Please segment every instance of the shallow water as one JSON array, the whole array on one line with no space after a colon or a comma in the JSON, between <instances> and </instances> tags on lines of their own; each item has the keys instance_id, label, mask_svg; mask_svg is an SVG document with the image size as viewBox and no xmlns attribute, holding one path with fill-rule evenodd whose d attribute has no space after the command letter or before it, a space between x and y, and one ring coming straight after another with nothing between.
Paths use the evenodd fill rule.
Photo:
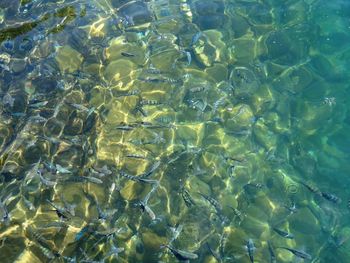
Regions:
<instances>
[{"instance_id":1,"label":"shallow water","mask_svg":"<svg viewBox=\"0 0 350 263\"><path fill-rule=\"evenodd\" d=\"M0 86L1 90L0 143L0 262L177 262L180 258L198 262L350 262L350 202L349 177L350 119L348 102L349 78L350 3L346 1L290 0L156 0L150 1L104 0L98 1L0 0Z\"/></svg>"}]
</instances>

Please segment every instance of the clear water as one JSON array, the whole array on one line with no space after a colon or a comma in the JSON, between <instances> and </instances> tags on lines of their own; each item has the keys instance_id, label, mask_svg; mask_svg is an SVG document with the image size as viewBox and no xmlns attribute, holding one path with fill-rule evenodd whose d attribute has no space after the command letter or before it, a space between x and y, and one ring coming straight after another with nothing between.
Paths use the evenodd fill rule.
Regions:
<instances>
[{"instance_id":1,"label":"clear water","mask_svg":"<svg viewBox=\"0 0 350 263\"><path fill-rule=\"evenodd\" d=\"M349 77L350 3L346 1L290 0L158 0L148 1L104 0L98 1L0 0L0 86L1 90L0 143L0 262L176 262L180 260L198 262L350 262L349 181L350 116L348 103Z\"/></svg>"}]
</instances>

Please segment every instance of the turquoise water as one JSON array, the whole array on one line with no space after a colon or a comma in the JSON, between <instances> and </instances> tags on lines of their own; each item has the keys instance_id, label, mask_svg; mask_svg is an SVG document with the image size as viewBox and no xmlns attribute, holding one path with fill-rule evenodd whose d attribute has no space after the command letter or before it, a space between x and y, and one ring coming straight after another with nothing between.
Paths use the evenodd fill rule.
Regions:
<instances>
[{"instance_id":1,"label":"turquoise water","mask_svg":"<svg viewBox=\"0 0 350 263\"><path fill-rule=\"evenodd\" d=\"M0 262L302 262L350 262L349 124L350 120L348 102L349 76L350 3L338 0L331 2L312 0L297 1L213 0L155 0L151 1L104 0L98 1L0 0L0 170Z\"/></svg>"}]
</instances>

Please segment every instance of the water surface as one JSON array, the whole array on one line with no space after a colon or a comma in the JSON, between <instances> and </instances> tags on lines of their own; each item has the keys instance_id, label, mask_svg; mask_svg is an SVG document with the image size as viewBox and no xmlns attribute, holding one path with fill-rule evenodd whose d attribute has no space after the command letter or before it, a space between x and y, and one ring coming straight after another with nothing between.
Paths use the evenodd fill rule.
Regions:
<instances>
[{"instance_id":1,"label":"water surface","mask_svg":"<svg viewBox=\"0 0 350 263\"><path fill-rule=\"evenodd\" d=\"M98 1L0 0L0 95L1 100L0 133L0 262L176 262L187 259L191 262L304 262L350 262L349 189L350 116L348 103L349 77L350 4L346 1L290 0L155 0L151 1L104 0Z\"/></svg>"}]
</instances>

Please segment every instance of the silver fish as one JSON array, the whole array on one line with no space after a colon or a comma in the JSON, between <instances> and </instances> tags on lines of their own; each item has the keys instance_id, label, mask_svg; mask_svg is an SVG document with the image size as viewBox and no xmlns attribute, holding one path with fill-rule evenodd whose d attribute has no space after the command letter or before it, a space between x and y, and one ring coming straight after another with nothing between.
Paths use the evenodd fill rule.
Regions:
<instances>
[{"instance_id":1,"label":"silver fish","mask_svg":"<svg viewBox=\"0 0 350 263\"><path fill-rule=\"evenodd\" d=\"M211 204L215 209L217 213L221 213L222 209L222 208L218 201L217 201L213 198L204 194L203 194L199 192L198 192L201 196Z\"/></svg>"},{"instance_id":2,"label":"silver fish","mask_svg":"<svg viewBox=\"0 0 350 263\"><path fill-rule=\"evenodd\" d=\"M187 65L189 66L190 65L192 60L191 53L189 51L185 51L185 53L187 60Z\"/></svg>"},{"instance_id":3,"label":"silver fish","mask_svg":"<svg viewBox=\"0 0 350 263\"><path fill-rule=\"evenodd\" d=\"M68 219L72 217L72 215L64 208L58 206L49 200L47 198L47 201L54 209L58 217L62 219Z\"/></svg>"},{"instance_id":4,"label":"silver fish","mask_svg":"<svg viewBox=\"0 0 350 263\"><path fill-rule=\"evenodd\" d=\"M151 174L155 172L155 170L159 167L161 163L160 161L156 161L148 171L141 175L143 178L146 177L150 176Z\"/></svg>"},{"instance_id":5,"label":"silver fish","mask_svg":"<svg viewBox=\"0 0 350 263\"><path fill-rule=\"evenodd\" d=\"M170 245L165 245L167 244L161 246L161 248L167 247L173 254L176 258L182 261L197 259L198 257L198 255L194 253L178 249Z\"/></svg>"},{"instance_id":6,"label":"silver fish","mask_svg":"<svg viewBox=\"0 0 350 263\"><path fill-rule=\"evenodd\" d=\"M273 230L281 236L288 239L294 239L294 235L285 231L281 230L277 228L273 228Z\"/></svg>"},{"instance_id":7,"label":"silver fish","mask_svg":"<svg viewBox=\"0 0 350 263\"><path fill-rule=\"evenodd\" d=\"M325 192L321 192L321 196L327 200L336 204L339 204L343 201L340 198L333 194Z\"/></svg>"},{"instance_id":8,"label":"silver fish","mask_svg":"<svg viewBox=\"0 0 350 263\"><path fill-rule=\"evenodd\" d=\"M153 183L158 183L158 181L156 180L142 178L139 176L130 175L122 171L119 171L119 174L124 177L128 179L136 182L148 183L155 184Z\"/></svg>"},{"instance_id":9,"label":"silver fish","mask_svg":"<svg viewBox=\"0 0 350 263\"><path fill-rule=\"evenodd\" d=\"M120 248L115 246L116 245L112 245L109 251L103 259L105 260L110 257L113 256L118 257L119 253L123 252L124 250L124 248Z\"/></svg>"},{"instance_id":10,"label":"silver fish","mask_svg":"<svg viewBox=\"0 0 350 263\"><path fill-rule=\"evenodd\" d=\"M156 219L156 215L155 214L151 209L145 202L141 201L139 204L142 210L142 211L147 213L151 219L151 220L155 220Z\"/></svg>"},{"instance_id":11,"label":"silver fish","mask_svg":"<svg viewBox=\"0 0 350 263\"><path fill-rule=\"evenodd\" d=\"M45 178L40 174L39 176L41 181L45 186L50 187L54 187L56 185L56 181L52 181L48 180Z\"/></svg>"},{"instance_id":12,"label":"silver fish","mask_svg":"<svg viewBox=\"0 0 350 263\"><path fill-rule=\"evenodd\" d=\"M312 258L312 256L305 252L300 250L296 250L291 248L283 247L278 247L278 248L287 250L294 254L296 256L300 258L305 259L311 260Z\"/></svg>"},{"instance_id":13,"label":"silver fish","mask_svg":"<svg viewBox=\"0 0 350 263\"><path fill-rule=\"evenodd\" d=\"M184 201L187 207L191 207L191 206L195 205L195 203L193 199L187 190L183 187L181 190L181 194Z\"/></svg>"},{"instance_id":14,"label":"silver fish","mask_svg":"<svg viewBox=\"0 0 350 263\"><path fill-rule=\"evenodd\" d=\"M127 52L121 52L121 55L125 57L135 57L135 54Z\"/></svg>"},{"instance_id":15,"label":"silver fish","mask_svg":"<svg viewBox=\"0 0 350 263\"><path fill-rule=\"evenodd\" d=\"M57 173L66 174L71 174L72 172L66 168L58 164L56 164L56 167Z\"/></svg>"},{"instance_id":16,"label":"silver fish","mask_svg":"<svg viewBox=\"0 0 350 263\"><path fill-rule=\"evenodd\" d=\"M220 254L218 253L212 249L208 242L206 242L207 247L210 252L213 256L218 262L222 262L222 260Z\"/></svg>"},{"instance_id":17,"label":"silver fish","mask_svg":"<svg viewBox=\"0 0 350 263\"><path fill-rule=\"evenodd\" d=\"M270 255L270 262L272 263L276 263L277 261L276 256L272 245L268 240L267 245L268 243L268 248Z\"/></svg>"},{"instance_id":18,"label":"silver fish","mask_svg":"<svg viewBox=\"0 0 350 263\"><path fill-rule=\"evenodd\" d=\"M252 263L254 263L254 252L256 248L255 247L252 239L249 239L247 242L246 247L249 258L251 262Z\"/></svg>"},{"instance_id":19,"label":"silver fish","mask_svg":"<svg viewBox=\"0 0 350 263\"><path fill-rule=\"evenodd\" d=\"M190 47L191 47L197 43L200 38L203 34L200 30L199 32L198 32L195 34L193 36L191 40Z\"/></svg>"},{"instance_id":20,"label":"silver fish","mask_svg":"<svg viewBox=\"0 0 350 263\"><path fill-rule=\"evenodd\" d=\"M129 125L119 125L121 126L117 126L116 129L124 131L130 131L134 129L134 127Z\"/></svg>"},{"instance_id":21,"label":"silver fish","mask_svg":"<svg viewBox=\"0 0 350 263\"><path fill-rule=\"evenodd\" d=\"M182 232L183 226L184 225L180 224L176 227L170 227L170 229L172 233L172 237L170 241L169 242L170 245L174 240L178 239L177 238L180 234Z\"/></svg>"}]
</instances>

